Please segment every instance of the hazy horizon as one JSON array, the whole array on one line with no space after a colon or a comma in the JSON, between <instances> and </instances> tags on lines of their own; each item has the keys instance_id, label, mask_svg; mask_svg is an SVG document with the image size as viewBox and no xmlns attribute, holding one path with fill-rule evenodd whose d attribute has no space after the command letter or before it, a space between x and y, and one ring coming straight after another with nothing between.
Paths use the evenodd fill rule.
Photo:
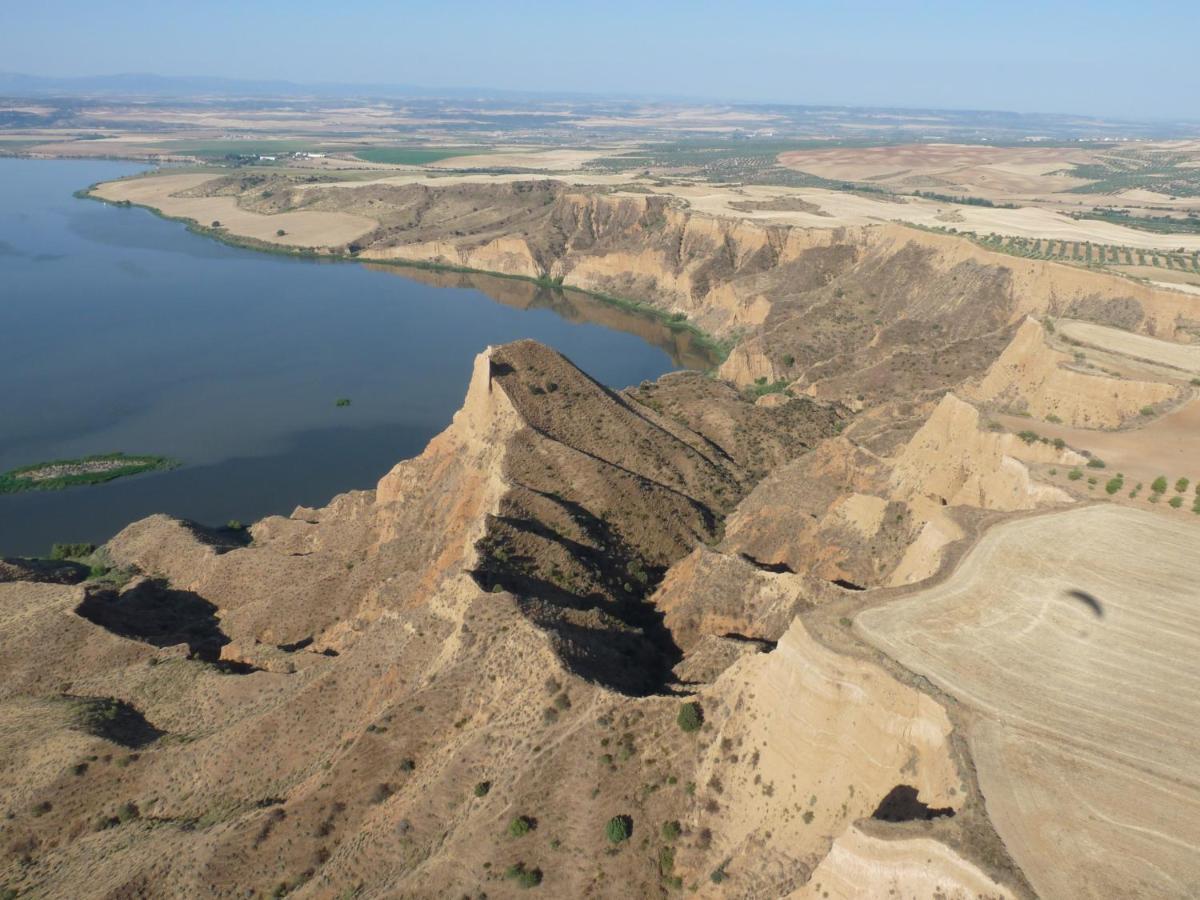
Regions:
<instances>
[{"instance_id":1,"label":"hazy horizon","mask_svg":"<svg viewBox=\"0 0 1200 900\"><path fill-rule=\"evenodd\" d=\"M1187 21L1190 4L1152 1L1132 16L1127 4L1066 2L1050 8L1025 2L998 7L934 2L915 12L879 2L854 3L834 9L751 0L735 12L710 4L616 5L567 13L541 0L516 11L454 2L434 8L367 0L345 5L339 16L312 3L267 0L249 9L224 1L162 14L160 6L138 0L111 9L78 0L51 0L38 6L0 10L0 54L6 71L48 78L107 77L124 74L321 84L414 86L428 89L679 98L741 103L1052 113L1132 119L1193 119L1200 74L1180 64L1192 54L1190 30L1164 26Z\"/></svg>"}]
</instances>

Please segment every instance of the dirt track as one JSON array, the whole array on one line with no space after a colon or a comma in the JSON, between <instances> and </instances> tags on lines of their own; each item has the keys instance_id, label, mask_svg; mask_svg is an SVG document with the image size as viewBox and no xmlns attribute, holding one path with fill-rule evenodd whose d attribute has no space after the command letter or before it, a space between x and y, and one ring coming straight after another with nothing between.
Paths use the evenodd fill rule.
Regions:
<instances>
[{"instance_id":1,"label":"dirt track","mask_svg":"<svg viewBox=\"0 0 1200 900\"><path fill-rule=\"evenodd\" d=\"M993 823L1039 893L1047 897L1188 897L1200 888L1200 782L1195 766L1195 748L1200 740L1200 627L1196 577L1200 569L1200 524L1124 508L1097 506L1010 522L989 532L946 582L900 601L861 613L855 627L871 642L981 714L969 735Z\"/></svg>"}]
</instances>

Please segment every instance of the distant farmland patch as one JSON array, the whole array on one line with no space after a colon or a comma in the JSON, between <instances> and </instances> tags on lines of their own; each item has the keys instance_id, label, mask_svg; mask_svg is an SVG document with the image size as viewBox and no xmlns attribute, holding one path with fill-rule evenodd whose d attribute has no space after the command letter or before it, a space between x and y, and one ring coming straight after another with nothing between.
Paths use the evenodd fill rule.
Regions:
<instances>
[{"instance_id":1,"label":"distant farmland patch","mask_svg":"<svg viewBox=\"0 0 1200 900\"><path fill-rule=\"evenodd\" d=\"M485 147L427 148L376 147L355 151L354 155L359 159L370 162L397 165L424 165L442 160L465 155L478 155L487 151Z\"/></svg>"},{"instance_id":2,"label":"distant farmland patch","mask_svg":"<svg viewBox=\"0 0 1200 900\"><path fill-rule=\"evenodd\" d=\"M193 156L206 159L223 159L230 156L243 157L308 152L320 152L324 149L311 141L297 140L228 140L194 141L180 140L163 142L152 145L166 153Z\"/></svg>"}]
</instances>

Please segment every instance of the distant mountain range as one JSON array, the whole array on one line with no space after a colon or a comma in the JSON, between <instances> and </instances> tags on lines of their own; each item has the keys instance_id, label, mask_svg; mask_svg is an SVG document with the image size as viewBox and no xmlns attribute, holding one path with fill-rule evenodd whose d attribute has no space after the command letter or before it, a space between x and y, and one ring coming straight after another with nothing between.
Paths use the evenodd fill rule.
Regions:
<instances>
[{"instance_id":1,"label":"distant mountain range","mask_svg":"<svg viewBox=\"0 0 1200 900\"><path fill-rule=\"evenodd\" d=\"M214 76L167 76L150 73L124 73L95 76L59 77L0 72L0 95L33 96L92 95L166 97L338 97L353 96L392 97L488 97L569 98L586 96L567 92L523 91L476 87L438 88L410 85L324 82L305 84L283 80L240 79ZM621 95L612 95L607 99L622 99ZM585 95L592 99L597 99L595 95Z\"/></svg>"}]
</instances>

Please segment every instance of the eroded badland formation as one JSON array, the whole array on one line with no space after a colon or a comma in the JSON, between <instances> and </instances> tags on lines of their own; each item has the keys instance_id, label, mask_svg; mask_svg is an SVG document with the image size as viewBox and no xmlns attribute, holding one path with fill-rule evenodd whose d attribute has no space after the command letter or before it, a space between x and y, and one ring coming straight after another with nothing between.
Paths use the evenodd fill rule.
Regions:
<instances>
[{"instance_id":1,"label":"eroded badland formation","mask_svg":"<svg viewBox=\"0 0 1200 900\"><path fill-rule=\"evenodd\" d=\"M1200 540L1192 490L1174 482L1197 477L1197 297L1100 272L991 252L962 238L890 224L810 228L702 213L670 197L542 179L436 183L310 183L293 176L209 175L123 181L98 190L266 242L327 247L364 260L429 262L539 279L632 300L687 320L733 348L713 376L682 372L614 394L547 347L524 341L482 351L460 412L418 458L401 462L375 487L254 524L248 541L161 516L131 524L103 548L121 583L12 560L0 568L0 882L35 896L502 897L533 889L548 896L911 897L1180 897L1200 890L1196 569Z\"/></svg>"}]
</instances>

